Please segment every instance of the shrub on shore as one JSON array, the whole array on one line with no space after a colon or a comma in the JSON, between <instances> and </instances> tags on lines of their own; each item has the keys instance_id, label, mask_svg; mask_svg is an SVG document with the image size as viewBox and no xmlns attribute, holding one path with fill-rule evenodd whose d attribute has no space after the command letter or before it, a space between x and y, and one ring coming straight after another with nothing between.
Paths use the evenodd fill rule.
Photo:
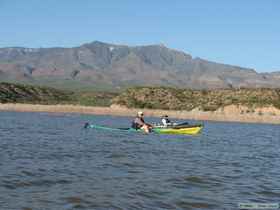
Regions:
<instances>
[{"instance_id":1,"label":"shrub on shore","mask_svg":"<svg viewBox=\"0 0 280 210\"><path fill-rule=\"evenodd\" d=\"M278 108L280 108L280 89L230 89L208 90L200 90L180 89L165 87L138 87L134 88L130 88L113 99L112 103L118 104L132 108L150 108L159 109L182 110L187 110L189 111L195 108L204 111L214 111L220 108L230 105L243 105L253 109L258 107L271 106Z\"/></svg>"}]
</instances>

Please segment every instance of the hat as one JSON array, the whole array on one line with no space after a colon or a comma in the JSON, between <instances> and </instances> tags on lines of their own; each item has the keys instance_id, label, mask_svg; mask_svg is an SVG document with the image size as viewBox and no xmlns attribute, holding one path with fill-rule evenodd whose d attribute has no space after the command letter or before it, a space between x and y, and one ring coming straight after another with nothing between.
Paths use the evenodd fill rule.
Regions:
<instances>
[{"instance_id":1,"label":"hat","mask_svg":"<svg viewBox=\"0 0 280 210\"><path fill-rule=\"evenodd\" d=\"M160 117L162 118L168 118L168 115L164 115L162 116Z\"/></svg>"},{"instance_id":2,"label":"hat","mask_svg":"<svg viewBox=\"0 0 280 210\"><path fill-rule=\"evenodd\" d=\"M138 111L137 115L140 116L144 115L145 114L141 111Z\"/></svg>"}]
</instances>

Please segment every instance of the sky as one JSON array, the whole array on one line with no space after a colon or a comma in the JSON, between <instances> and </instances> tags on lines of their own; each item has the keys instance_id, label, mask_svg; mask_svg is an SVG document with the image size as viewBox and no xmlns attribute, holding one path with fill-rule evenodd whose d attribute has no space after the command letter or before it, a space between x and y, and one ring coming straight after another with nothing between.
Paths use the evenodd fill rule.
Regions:
<instances>
[{"instance_id":1,"label":"sky","mask_svg":"<svg viewBox=\"0 0 280 210\"><path fill-rule=\"evenodd\" d=\"M37 0L0 0L0 47L12 47L17 46L34 48L41 47L72 47L97 40L99 41L117 44L136 45L163 44L168 47L186 52L193 56L216 62L251 68L259 72L280 71L280 0L175 0L170 1L158 0Z\"/></svg>"}]
</instances>

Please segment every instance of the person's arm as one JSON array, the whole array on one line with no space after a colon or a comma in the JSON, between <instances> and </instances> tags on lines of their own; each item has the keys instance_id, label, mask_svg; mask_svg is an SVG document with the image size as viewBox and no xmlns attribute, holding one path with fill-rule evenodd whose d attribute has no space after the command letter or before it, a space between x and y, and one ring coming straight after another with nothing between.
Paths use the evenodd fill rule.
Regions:
<instances>
[{"instance_id":1,"label":"person's arm","mask_svg":"<svg viewBox=\"0 0 280 210\"><path fill-rule=\"evenodd\" d=\"M153 128L153 126L151 124L147 123L144 122L144 124L151 128Z\"/></svg>"},{"instance_id":2,"label":"person's arm","mask_svg":"<svg viewBox=\"0 0 280 210\"><path fill-rule=\"evenodd\" d=\"M144 125L145 125L151 128L154 127L150 124L145 122L143 118L140 120L143 124ZM141 125L142 125L142 124L141 123Z\"/></svg>"},{"instance_id":3,"label":"person's arm","mask_svg":"<svg viewBox=\"0 0 280 210\"><path fill-rule=\"evenodd\" d=\"M166 125L168 126L172 125L172 122L168 119L166 119Z\"/></svg>"},{"instance_id":4,"label":"person's arm","mask_svg":"<svg viewBox=\"0 0 280 210\"><path fill-rule=\"evenodd\" d=\"M146 123L145 123L148 127L153 128L153 125Z\"/></svg>"}]
</instances>

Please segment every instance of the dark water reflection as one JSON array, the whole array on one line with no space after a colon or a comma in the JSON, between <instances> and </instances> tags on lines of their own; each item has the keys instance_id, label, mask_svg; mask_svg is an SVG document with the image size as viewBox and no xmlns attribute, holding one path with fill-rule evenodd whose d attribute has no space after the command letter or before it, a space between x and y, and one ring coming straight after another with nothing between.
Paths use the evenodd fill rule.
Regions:
<instances>
[{"instance_id":1,"label":"dark water reflection","mask_svg":"<svg viewBox=\"0 0 280 210\"><path fill-rule=\"evenodd\" d=\"M126 126L131 119L105 116L59 115L43 113L23 113L1 112L0 119L0 209L20 209L24 210L51 209L186 209L237 209L238 202L279 202L280 192L280 160L279 155L280 149L280 130L278 125L271 125L206 122L202 135L196 136L148 135L141 134L88 130L81 129L84 122L89 121L101 125ZM158 119L147 119L154 122Z\"/></svg>"}]
</instances>

